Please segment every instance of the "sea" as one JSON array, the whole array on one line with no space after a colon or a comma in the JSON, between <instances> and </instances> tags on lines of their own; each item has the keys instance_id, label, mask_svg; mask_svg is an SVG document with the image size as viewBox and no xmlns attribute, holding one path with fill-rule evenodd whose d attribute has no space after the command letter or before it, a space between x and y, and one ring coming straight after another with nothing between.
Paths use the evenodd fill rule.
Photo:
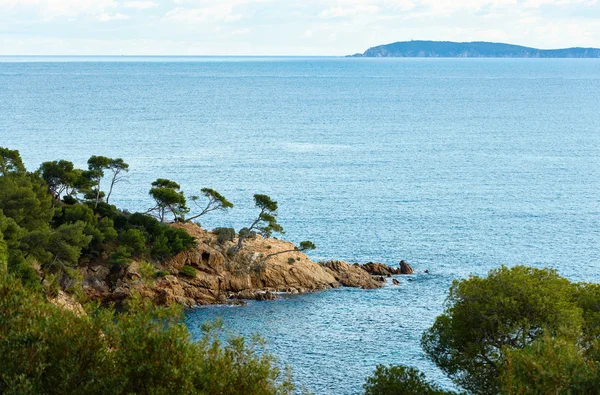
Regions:
<instances>
[{"instance_id":1,"label":"sea","mask_svg":"<svg viewBox=\"0 0 600 395\"><path fill-rule=\"evenodd\" d=\"M600 282L600 59L400 59L229 57L0 57L0 146L19 150L29 170L35 170L44 160L69 159L82 168L91 154L122 158L131 165L127 181L118 185L112 202L131 211L150 208L149 183L160 177L177 181L188 195L198 194L203 186L216 189L236 205L230 212L202 216L203 227L231 226L237 229L248 225L257 213L252 194L267 194L279 203L279 220L287 232L280 237L296 242L312 240L318 248L309 254L313 260L337 259L362 263L374 261L396 266L402 258L414 267L416 275L398 277L402 285L369 291L345 288L234 307L216 306L187 310L186 323L196 339L204 322L221 317L228 330L248 336L257 333L267 340L266 350L277 357L281 366L290 366L297 385L316 394L357 395L377 364L401 364L417 367L441 387L453 386L425 356L419 343L422 334L444 310L451 281L485 273L504 264L554 268L571 280Z\"/></svg>"}]
</instances>

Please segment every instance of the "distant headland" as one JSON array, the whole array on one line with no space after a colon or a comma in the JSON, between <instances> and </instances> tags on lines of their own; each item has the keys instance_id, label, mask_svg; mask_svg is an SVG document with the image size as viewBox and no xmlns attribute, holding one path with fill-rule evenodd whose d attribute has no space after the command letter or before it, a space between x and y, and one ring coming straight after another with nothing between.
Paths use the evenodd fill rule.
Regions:
<instances>
[{"instance_id":1,"label":"distant headland","mask_svg":"<svg viewBox=\"0 0 600 395\"><path fill-rule=\"evenodd\" d=\"M416 41L399 42L372 47L361 54L349 55L351 57L441 57L480 58L600 58L600 48L582 48L578 47L546 50L502 43L480 42Z\"/></svg>"}]
</instances>

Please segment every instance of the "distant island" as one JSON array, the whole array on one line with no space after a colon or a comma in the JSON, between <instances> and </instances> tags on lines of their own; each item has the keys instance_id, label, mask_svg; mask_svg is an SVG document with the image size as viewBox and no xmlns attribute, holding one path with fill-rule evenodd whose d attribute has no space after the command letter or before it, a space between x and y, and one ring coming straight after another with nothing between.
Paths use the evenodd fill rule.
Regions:
<instances>
[{"instance_id":1,"label":"distant island","mask_svg":"<svg viewBox=\"0 0 600 395\"><path fill-rule=\"evenodd\" d=\"M370 48L361 54L349 55L349 57L441 57L480 58L600 58L600 48L582 48L578 47L546 50L502 43L482 42L418 41L399 42L377 46Z\"/></svg>"}]
</instances>

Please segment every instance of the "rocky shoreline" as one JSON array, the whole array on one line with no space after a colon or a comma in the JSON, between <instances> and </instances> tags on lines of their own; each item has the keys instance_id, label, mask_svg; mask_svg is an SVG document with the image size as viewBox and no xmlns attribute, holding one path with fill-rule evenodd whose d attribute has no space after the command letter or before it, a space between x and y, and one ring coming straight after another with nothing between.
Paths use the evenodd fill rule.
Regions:
<instances>
[{"instance_id":1,"label":"rocky shoreline","mask_svg":"<svg viewBox=\"0 0 600 395\"><path fill-rule=\"evenodd\" d=\"M299 251L295 251L292 243L276 239L265 239L260 236L247 240L242 251L233 254L232 248L237 240L218 243L216 235L193 224L173 224L196 238L197 244L195 248L183 252L163 262L156 268L143 262L134 261L126 268L114 272L104 264L80 266L84 294L91 300L120 303L136 292L158 304L178 304L188 307L216 304L239 304L246 300L269 300L277 298L281 294L299 294L335 288L342 286L369 289L382 288L387 278L394 275L414 273L412 267L402 260L398 268L372 262L363 265L337 261L315 262ZM396 279L392 284L399 285Z\"/></svg>"}]
</instances>

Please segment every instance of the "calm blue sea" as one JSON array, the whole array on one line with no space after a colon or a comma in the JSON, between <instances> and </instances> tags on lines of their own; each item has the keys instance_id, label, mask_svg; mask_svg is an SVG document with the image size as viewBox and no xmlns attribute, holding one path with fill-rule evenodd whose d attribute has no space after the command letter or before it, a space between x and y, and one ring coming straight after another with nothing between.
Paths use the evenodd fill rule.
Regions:
<instances>
[{"instance_id":1,"label":"calm blue sea","mask_svg":"<svg viewBox=\"0 0 600 395\"><path fill-rule=\"evenodd\" d=\"M451 280L482 273L503 264L556 268L573 280L600 281L600 60L259 58L0 58L0 145L19 150L31 170L43 161L66 158L83 167L90 154L122 157L132 166L128 183L119 185L114 202L133 211L151 207L147 193L152 180L162 176L180 182L189 195L204 187L214 187L237 205L229 214L207 216L202 225L243 227L253 218L252 194L267 193L280 203L280 221L291 241L312 240L319 248L310 255L315 259L343 259L353 262L380 261L391 265L406 259L421 273L428 268L432 274L401 278L402 286L370 291L343 289L238 307L211 307L189 311L187 324L196 336L203 321L221 316L229 329L246 334L261 333L268 341L268 349L292 367L297 382L318 394L356 394L376 363L413 365L444 386L449 383L424 357L419 344L420 335L441 311Z\"/></svg>"}]
</instances>

